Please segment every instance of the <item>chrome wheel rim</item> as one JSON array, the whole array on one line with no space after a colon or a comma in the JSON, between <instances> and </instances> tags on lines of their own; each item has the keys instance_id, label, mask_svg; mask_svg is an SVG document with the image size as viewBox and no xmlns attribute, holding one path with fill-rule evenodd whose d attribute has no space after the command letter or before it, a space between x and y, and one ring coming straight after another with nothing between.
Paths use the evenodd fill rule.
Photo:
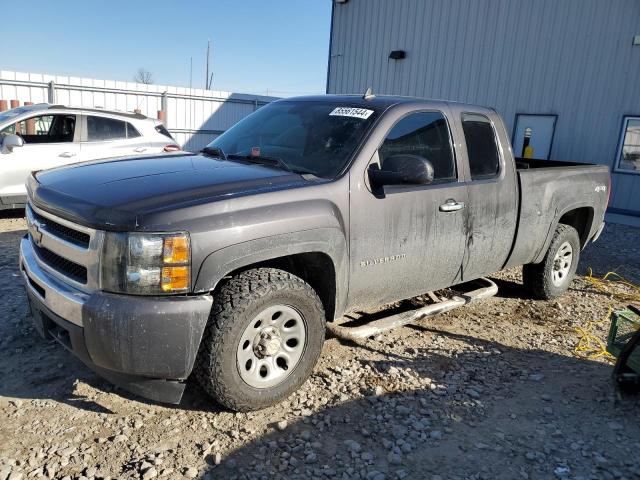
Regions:
<instances>
[{"instance_id":1,"label":"chrome wheel rim","mask_svg":"<svg viewBox=\"0 0 640 480\"><path fill-rule=\"evenodd\" d=\"M573 257L573 248L569 242L562 243L555 256L553 261L552 276L552 281L555 286L560 286L567 280L572 263Z\"/></svg>"},{"instance_id":2,"label":"chrome wheel rim","mask_svg":"<svg viewBox=\"0 0 640 480\"><path fill-rule=\"evenodd\" d=\"M243 333L237 348L237 365L239 373L243 381L254 388L268 388L278 385L288 377L298 364L303 354L306 342L306 324L301 314L295 309L289 306L281 305L276 305L267 308L261 312L248 324Z\"/></svg>"}]
</instances>

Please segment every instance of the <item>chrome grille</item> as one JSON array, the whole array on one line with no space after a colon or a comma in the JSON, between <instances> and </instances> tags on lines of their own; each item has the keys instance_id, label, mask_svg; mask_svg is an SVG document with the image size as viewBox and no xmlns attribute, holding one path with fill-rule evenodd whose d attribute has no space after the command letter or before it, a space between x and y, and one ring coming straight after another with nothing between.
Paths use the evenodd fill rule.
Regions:
<instances>
[{"instance_id":1,"label":"chrome grille","mask_svg":"<svg viewBox=\"0 0 640 480\"><path fill-rule=\"evenodd\" d=\"M104 233L69 221L27 204L26 214L30 240L34 250L36 260L40 266L52 275L81 290L88 292L99 289L99 261Z\"/></svg>"},{"instance_id":2,"label":"chrome grille","mask_svg":"<svg viewBox=\"0 0 640 480\"><path fill-rule=\"evenodd\" d=\"M64 275L69 277L75 281L83 284L87 284L87 268L58 255L49 249L40 247L34 244L33 246L37 256L53 269Z\"/></svg>"},{"instance_id":3,"label":"chrome grille","mask_svg":"<svg viewBox=\"0 0 640 480\"><path fill-rule=\"evenodd\" d=\"M90 240L90 235L86 233L70 228L51 219L38 214L32 210L33 215L36 220L42 224L55 235L63 239L77 244L85 248L88 248Z\"/></svg>"}]
</instances>

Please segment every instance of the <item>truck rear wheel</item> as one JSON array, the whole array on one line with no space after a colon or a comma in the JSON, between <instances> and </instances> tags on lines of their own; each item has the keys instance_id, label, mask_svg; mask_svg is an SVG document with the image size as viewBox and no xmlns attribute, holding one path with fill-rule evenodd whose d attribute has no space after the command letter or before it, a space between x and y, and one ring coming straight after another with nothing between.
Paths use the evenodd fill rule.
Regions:
<instances>
[{"instance_id":1,"label":"truck rear wheel","mask_svg":"<svg viewBox=\"0 0 640 480\"><path fill-rule=\"evenodd\" d=\"M571 226L559 223L543 261L538 264L528 264L523 266L523 283L537 297L543 299L552 299L565 293L569 286L575 274L579 260L580 252L580 241L577 231Z\"/></svg>"},{"instance_id":2,"label":"truck rear wheel","mask_svg":"<svg viewBox=\"0 0 640 480\"><path fill-rule=\"evenodd\" d=\"M225 283L215 295L210 319L201 344L195 374L198 381L207 393L224 406L237 411L248 411L260 409L278 403L299 388L310 375L320 355L325 336L325 320L323 307L314 290L300 278L285 271L271 268L260 268L240 273Z\"/></svg>"}]
</instances>

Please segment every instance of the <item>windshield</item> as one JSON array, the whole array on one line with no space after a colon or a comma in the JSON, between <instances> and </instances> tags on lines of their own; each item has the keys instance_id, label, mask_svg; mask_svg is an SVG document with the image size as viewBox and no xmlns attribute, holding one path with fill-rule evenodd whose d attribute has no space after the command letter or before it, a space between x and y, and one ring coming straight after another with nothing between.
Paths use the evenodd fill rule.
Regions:
<instances>
[{"instance_id":1,"label":"windshield","mask_svg":"<svg viewBox=\"0 0 640 480\"><path fill-rule=\"evenodd\" d=\"M4 137L9 134L14 133L13 129L9 128L4 128L6 124L9 124L15 121L15 117L25 113L33 110L35 108L32 106L26 106L22 107L19 107L9 110L0 113L0 145L2 145Z\"/></svg>"},{"instance_id":2,"label":"windshield","mask_svg":"<svg viewBox=\"0 0 640 480\"><path fill-rule=\"evenodd\" d=\"M9 110L0 113L0 124L11 120L15 117L22 114L33 110L33 106L27 106L23 107L19 107Z\"/></svg>"},{"instance_id":3,"label":"windshield","mask_svg":"<svg viewBox=\"0 0 640 480\"><path fill-rule=\"evenodd\" d=\"M332 102L279 101L264 106L235 125L211 143L208 147L220 149L229 158L248 157L257 156L276 159L290 171L310 173L319 177L330 178L337 176L349 160L379 112L373 107L363 108Z\"/></svg>"}]
</instances>

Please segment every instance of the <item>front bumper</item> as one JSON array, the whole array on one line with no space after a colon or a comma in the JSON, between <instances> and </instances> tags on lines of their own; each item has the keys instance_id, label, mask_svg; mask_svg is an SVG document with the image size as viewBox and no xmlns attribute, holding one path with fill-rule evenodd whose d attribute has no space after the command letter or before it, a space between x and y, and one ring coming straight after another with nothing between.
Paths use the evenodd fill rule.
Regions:
<instances>
[{"instance_id":1,"label":"front bumper","mask_svg":"<svg viewBox=\"0 0 640 480\"><path fill-rule=\"evenodd\" d=\"M26 235L20 244L20 266L36 328L44 338L54 338L99 375L126 390L152 400L170 403L179 403L188 377L194 365L201 338L211 310L212 300L210 295L191 296L147 297L111 294L99 291L87 293L66 284L40 267L30 240Z\"/></svg>"}]
</instances>

